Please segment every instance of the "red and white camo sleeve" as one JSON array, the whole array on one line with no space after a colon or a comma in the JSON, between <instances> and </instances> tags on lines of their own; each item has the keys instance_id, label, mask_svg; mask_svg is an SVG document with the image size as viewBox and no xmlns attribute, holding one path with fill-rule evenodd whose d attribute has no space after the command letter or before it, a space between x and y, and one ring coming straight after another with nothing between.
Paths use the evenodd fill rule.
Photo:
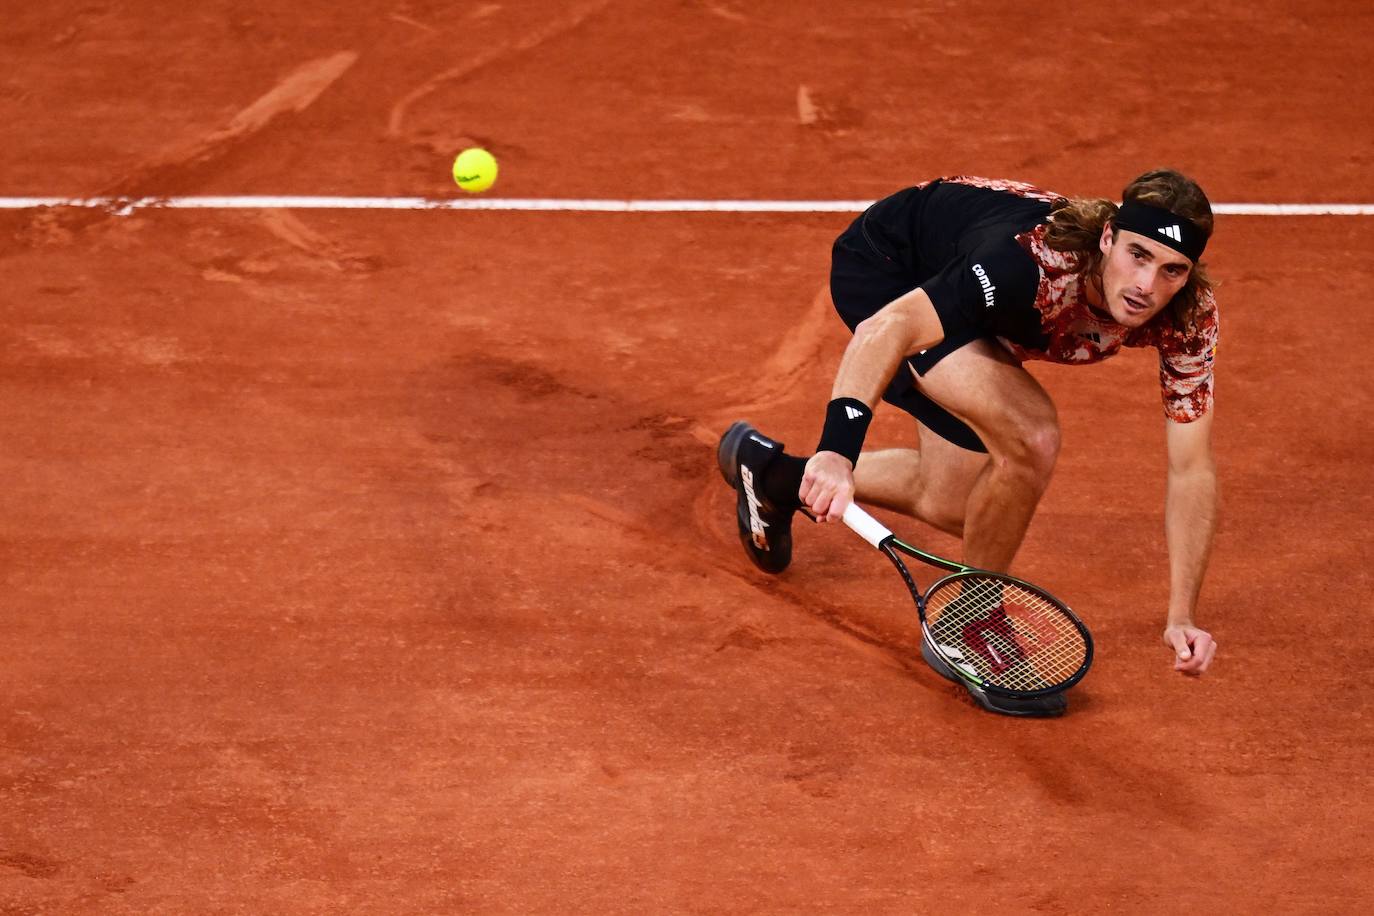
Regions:
<instances>
[{"instance_id":1,"label":"red and white camo sleeve","mask_svg":"<svg viewBox=\"0 0 1374 916\"><path fill-rule=\"evenodd\" d=\"M1171 333L1159 342L1162 395L1165 415L1176 422L1187 423L1200 418L1212 408L1214 401L1214 365L1219 329L1218 312L1214 296L1209 292L1203 296L1198 313L1186 330Z\"/></svg>"}]
</instances>

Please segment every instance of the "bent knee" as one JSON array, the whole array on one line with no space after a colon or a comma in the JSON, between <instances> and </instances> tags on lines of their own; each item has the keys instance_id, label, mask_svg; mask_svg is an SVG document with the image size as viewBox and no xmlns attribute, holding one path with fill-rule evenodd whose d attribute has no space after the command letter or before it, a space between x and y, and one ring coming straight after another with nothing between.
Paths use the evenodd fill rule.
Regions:
<instances>
[{"instance_id":1,"label":"bent knee","mask_svg":"<svg viewBox=\"0 0 1374 916\"><path fill-rule=\"evenodd\" d=\"M990 446L994 463L1002 465L1007 470L1032 480L1047 484L1057 461L1062 441L1059 426L1054 416L1023 420L1011 424Z\"/></svg>"},{"instance_id":2,"label":"bent knee","mask_svg":"<svg viewBox=\"0 0 1374 916\"><path fill-rule=\"evenodd\" d=\"M1057 461L1062 441L1061 433L1057 422L1052 421L1029 430L1024 439L1024 447L1032 462L1046 471L1052 471Z\"/></svg>"}]
</instances>

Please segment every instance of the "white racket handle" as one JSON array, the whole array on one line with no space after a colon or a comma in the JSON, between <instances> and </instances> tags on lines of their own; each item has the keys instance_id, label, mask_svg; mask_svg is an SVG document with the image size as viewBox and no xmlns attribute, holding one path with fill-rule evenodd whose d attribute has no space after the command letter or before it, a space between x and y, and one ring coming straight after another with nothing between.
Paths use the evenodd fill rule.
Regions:
<instances>
[{"instance_id":1,"label":"white racket handle","mask_svg":"<svg viewBox=\"0 0 1374 916\"><path fill-rule=\"evenodd\" d=\"M880 522L852 501L843 514L842 519L846 525L874 547L878 548L883 540L892 535L891 531Z\"/></svg>"}]
</instances>

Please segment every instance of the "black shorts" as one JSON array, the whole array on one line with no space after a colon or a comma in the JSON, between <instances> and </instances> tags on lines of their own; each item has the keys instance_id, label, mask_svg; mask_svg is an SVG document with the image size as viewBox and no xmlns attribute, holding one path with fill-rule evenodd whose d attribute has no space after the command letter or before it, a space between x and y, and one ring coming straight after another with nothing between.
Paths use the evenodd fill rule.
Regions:
<instances>
[{"instance_id":1,"label":"black shorts","mask_svg":"<svg viewBox=\"0 0 1374 916\"><path fill-rule=\"evenodd\" d=\"M859 216L836 240L833 247L830 285L833 302L839 315L852 332L858 323L935 276L945 265L918 265L914 270L901 264L883 250L865 226L865 214ZM909 372L904 367L896 375L882 396L882 400L905 411L942 438L967 450L986 453L986 447L969 426L918 390ZM939 344L907 359L907 364L919 375L923 375L944 357L981 336L976 330L958 329Z\"/></svg>"}]
</instances>

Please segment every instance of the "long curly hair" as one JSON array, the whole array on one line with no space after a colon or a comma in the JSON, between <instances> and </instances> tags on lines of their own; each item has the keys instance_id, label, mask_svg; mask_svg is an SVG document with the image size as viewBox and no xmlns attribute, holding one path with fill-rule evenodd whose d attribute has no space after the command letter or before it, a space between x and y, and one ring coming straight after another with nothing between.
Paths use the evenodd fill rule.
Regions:
<instances>
[{"instance_id":1,"label":"long curly hair","mask_svg":"<svg viewBox=\"0 0 1374 916\"><path fill-rule=\"evenodd\" d=\"M1104 226L1115 219L1119 205L1104 199L1076 199L1058 198L1051 205L1050 219L1045 236L1045 244L1052 249L1077 256L1076 270L1092 275L1100 275L1102 258L1099 242ZM1209 239L1214 228L1213 212L1207 197L1195 182L1175 170L1159 169L1144 173L1130 182L1122 192L1122 199L1166 209L1193 222ZM1169 303L1168 309L1177 327L1185 327L1197 313L1203 296L1211 292L1213 285L1203 261L1194 265L1184 286Z\"/></svg>"}]
</instances>

